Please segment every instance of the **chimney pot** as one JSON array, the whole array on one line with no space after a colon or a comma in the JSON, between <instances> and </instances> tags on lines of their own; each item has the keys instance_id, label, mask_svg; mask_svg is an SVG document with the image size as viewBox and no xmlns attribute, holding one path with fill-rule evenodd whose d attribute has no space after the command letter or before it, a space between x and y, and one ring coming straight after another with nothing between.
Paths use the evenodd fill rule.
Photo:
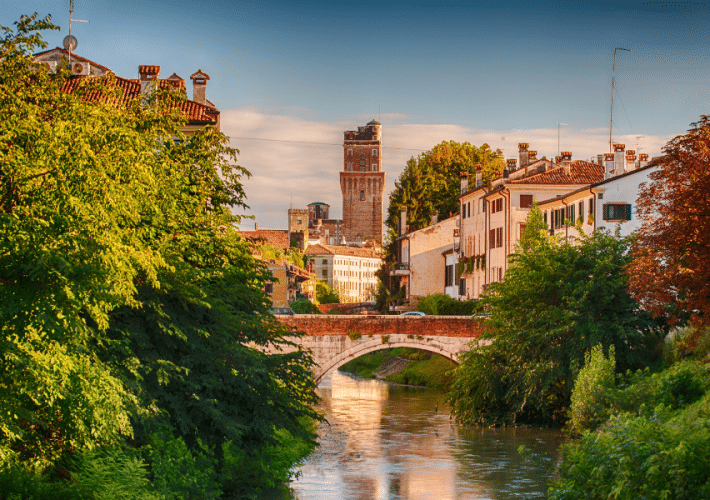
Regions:
<instances>
[{"instance_id":1,"label":"chimney pot","mask_svg":"<svg viewBox=\"0 0 710 500\"><path fill-rule=\"evenodd\" d=\"M208 75L200 70L197 72L190 76L190 78L193 82L193 100L201 104L206 105L206 81L211 79Z\"/></svg>"}]
</instances>

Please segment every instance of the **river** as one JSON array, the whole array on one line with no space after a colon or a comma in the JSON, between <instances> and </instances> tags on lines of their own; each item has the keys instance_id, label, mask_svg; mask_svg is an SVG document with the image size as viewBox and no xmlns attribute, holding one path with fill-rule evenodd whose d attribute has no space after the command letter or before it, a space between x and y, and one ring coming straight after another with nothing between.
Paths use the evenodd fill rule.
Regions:
<instances>
[{"instance_id":1,"label":"river","mask_svg":"<svg viewBox=\"0 0 710 500\"><path fill-rule=\"evenodd\" d=\"M518 453L518 446L524 445L549 460L557 459L557 448L564 438L559 430L532 428L507 428L475 429L460 427L450 420L448 407L441 403L441 392L418 388L394 385L374 380L359 380L336 371L318 387L328 422L319 428L320 445L298 469L300 478L292 482L292 498L307 500L452 500L492 499L499 500L544 498L549 475L544 463L524 459Z\"/></svg>"}]
</instances>

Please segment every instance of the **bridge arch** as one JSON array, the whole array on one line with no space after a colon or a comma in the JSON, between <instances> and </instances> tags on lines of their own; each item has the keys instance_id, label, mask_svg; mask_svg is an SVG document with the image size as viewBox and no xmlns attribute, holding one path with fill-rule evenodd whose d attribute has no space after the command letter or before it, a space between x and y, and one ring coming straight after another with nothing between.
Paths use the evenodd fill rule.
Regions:
<instances>
[{"instance_id":1,"label":"bridge arch","mask_svg":"<svg viewBox=\"0 0 710 500\"><path fill-rule=\"evenodd\" d=\"M372 343L356 344L326 361L319 364L315 371L314 376L316 383L320 383L324 379L333 372L348 362L367 354L381 350L391 349L403 347L419 349L440 355L458 364L458 353L453 353L445 349L423 342L414 340L410 341L390 342L384 343L378 338L376 342Z\"/></svg>"}]
</instances>

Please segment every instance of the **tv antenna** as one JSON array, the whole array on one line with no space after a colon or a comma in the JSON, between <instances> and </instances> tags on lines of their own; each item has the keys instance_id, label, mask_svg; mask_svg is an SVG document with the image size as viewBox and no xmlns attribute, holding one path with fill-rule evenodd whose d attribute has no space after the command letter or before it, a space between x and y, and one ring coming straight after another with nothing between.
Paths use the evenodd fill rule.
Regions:
<instances>
[{"instance_id":1,"label":"tv antenna","mask_svg":"<svg viewBox=\"0 0 710 500\"><path fill-rule=\"evenodd\" d=\"M558 156L560 156L560 126L564 125L565 126L569 125L568 124L559 122L557 122L558 134Z\"/></svg>"},{"instance_id":2,"label":"tv antenna","mask_svg":"<svg viewBox=\"0 0 710 500\"><path fill-rule=\"evenodd\" d=\"M616 47L614 48L613 63L613 69L611 91L611 106L610 117L609 140L609 148L610 154L612 151L612 137L613 115L613 97L614 93L615 73L615 58L617 50L627 51L631 52L632 50L624 48Z\"/></svg>"},{"instance_id":3,"label":"tv antenna","mask_svg":"<svg viewBox=\"0 0 710 500\"><path fill-rule=\"evenodd\" d=\"M69 29L69 35L63 39L63 43L64 47L68 52L69 56L68 61L69 66L71 69L71 56L72 52L77 48L78 44L78 40L72 34L72 22L84 22L88 23L88 20L83 20L73 19L74 5L74 0L70 0L70 6Z\"/></svg>"}]
</instances>

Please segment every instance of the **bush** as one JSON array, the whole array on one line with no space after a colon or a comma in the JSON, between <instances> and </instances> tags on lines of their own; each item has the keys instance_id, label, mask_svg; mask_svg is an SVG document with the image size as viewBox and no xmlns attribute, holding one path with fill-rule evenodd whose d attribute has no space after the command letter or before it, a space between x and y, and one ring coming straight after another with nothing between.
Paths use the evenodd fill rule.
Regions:
<instances>
[{"instance_id":1,"label":"bush","mask_svg":"<svg viewBox=\"0 0 710 500\"><path fill-rule=\"evenodd\" d=\"M318 308L309 300L305 298L303 298L295 301L290 304L290 306L296 314L321 314Z\"/></svg>"},{"instance_id":2,"label":"bush","mask_svg":"<svg viewBox=\"0 0 710 500\"><path fill-rule=\"evenodd\" d=\"M417 309L429 315L460 316L469 316L479 313L479 308L478 301L473 299L466 301L459 301L444 294L434 294L420 299L417 305Z\"/></svg>"},{"instance_id":3,"label":"bush","mask_svg":"<svg viewBox=\"0 0 710 500\"><path fill-rule=\"evenodd\" d=\"M602 347L598 345L585 355L585 365L578 374L572 393L568 424L572 431L580 434L585 430L592 430L609 418L609 404L615 388L615 361L613 347L610 348L608 359L604 357Z\"/></svg>"},{"instance_id":4,"label":"bush","mask_svg":"<svg viewBox=\"0 0 710 500\"><path fill-rule=\"evenodd\" d=\"M613 498L617 500L656 499L672 499L676 500L710 498L710 429L707 424L710 413L710 401L707 396L691 407L675 413L662 406L648 416L634 416L627 414L611 419L603 429L595 433L585 432L581 440L563 446L563 460L559 473L559 478L551 485L548 498L552 500L598 500Z\"/></svg>"}]
</instances>

